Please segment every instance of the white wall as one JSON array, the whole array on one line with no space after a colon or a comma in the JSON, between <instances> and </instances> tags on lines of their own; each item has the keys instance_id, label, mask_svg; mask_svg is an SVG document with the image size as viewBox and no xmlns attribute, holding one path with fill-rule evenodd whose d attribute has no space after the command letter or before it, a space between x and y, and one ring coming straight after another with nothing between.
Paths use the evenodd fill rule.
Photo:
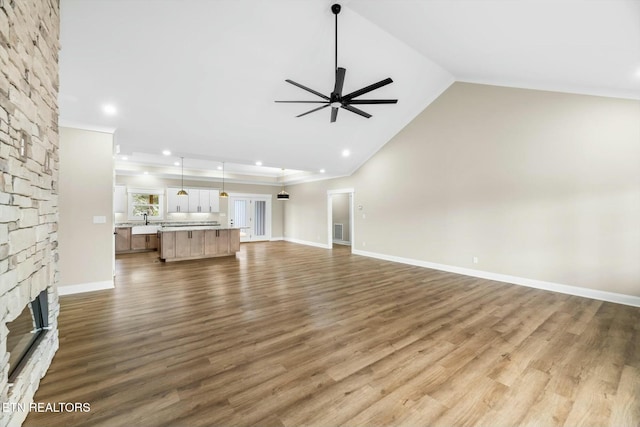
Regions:
<instances>
[{"instance_id":1,"label":"white wall","mask_svg":"<svg viewBox=\"0 0 640 427\"><path fill-rule=\"evenodd\" d=\"M290 239L326 244L326 190L352 186L355 190L355 204L364 208L355 212L355 249L373 254L608 292L640 296L640 112L640 102L636 101L461 83L455 83L353 175L349 178L290 186L291 199L286 211L285 232Z\"/></svg>"},{"instance_id":2,"label":"white wall","mask_svg":"<svg viewBox=\"0 0 640 427\"><path fill-rule=\"evenodd\" d=\"M60 127L60 174L59 197L59 246L60 294L82 290L92 290L113 287L113 258L114 254L113 241L113 134ZM94 217L105 217L105 223L94 223Z\"/></svg>"}]
</instances>

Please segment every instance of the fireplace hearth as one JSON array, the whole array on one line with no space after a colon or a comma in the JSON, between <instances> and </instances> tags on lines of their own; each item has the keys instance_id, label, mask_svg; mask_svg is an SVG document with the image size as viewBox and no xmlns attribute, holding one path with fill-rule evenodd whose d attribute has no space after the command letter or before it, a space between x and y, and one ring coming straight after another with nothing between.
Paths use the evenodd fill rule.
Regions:
<instances>
[{"instance_id":1,"label":"fireplace hearth","mask_svg":"<svg viewBox=\"0 0 640 427\"><path fill-rule=\"evenodd\" d=\"M48 298L47 291L43 290L30 304L26 306L22 312L14 321L7 323L8 332L6 349L9 354L9 382L12 383L26 363L28 359L34 352L49 328L48 313Z\"/></svg>"}]
</instances>

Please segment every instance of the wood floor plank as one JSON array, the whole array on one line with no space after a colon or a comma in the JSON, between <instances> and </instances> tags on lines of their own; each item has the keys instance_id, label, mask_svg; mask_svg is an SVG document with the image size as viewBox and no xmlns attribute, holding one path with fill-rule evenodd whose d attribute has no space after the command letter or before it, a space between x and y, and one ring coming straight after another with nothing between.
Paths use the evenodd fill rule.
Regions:
<instances>
[{"instance_id":1,"label":"wood floor plank","mask_svg":"<svg viewBox=\"0 0 640 427\"><path fill-rule=\"evenodd\" d=\"M24 426L218 426L409 426L492 425L599 426L640 425L640 308L621 305L352 255L346 246L327 250L280 242L243 244L236 257L181 262L164 264L152 253L123 254L116 257L116 289L61 297L59 324L60 347L35 397L36 402L88 402L92 407L88 413L30 413Z\"/></svg>"}]
</instances>

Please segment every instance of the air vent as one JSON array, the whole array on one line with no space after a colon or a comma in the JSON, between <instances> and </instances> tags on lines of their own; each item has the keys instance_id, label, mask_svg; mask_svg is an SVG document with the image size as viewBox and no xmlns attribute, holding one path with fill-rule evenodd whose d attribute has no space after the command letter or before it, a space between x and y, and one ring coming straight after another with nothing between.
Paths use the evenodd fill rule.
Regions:
<instances>
[{"instance_id":1,"label":"air vent","mask_svg":"<svg viewBox=\"0 0 640 427\"><path fill-rule=\"evenodd\" d=\"M344 228L342 223L334 223L334 233L333 238L336 240L343 240L343 228Z\"/></svg>"}]
</instances>

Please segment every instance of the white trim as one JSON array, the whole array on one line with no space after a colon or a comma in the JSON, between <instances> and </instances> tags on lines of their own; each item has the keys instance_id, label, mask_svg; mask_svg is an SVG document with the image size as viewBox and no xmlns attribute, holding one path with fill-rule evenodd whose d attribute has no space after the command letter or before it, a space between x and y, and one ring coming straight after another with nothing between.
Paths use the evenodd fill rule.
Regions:
<instances>
[{"instance_id":1,"label":"white trim","mask_svg":"<svg viewBox=\"0 0 640 427\"><path fill-rule=\"evenodd\" d=\"M234 208L234 200L250 200L251 202L258 201L264 201L266 205L265 218L265 231L264 238L258 239L249 239L245 237L244 241L241 233L241 243L249 242L268 241L272 241L272 236L273 194L263 194L241 193L234 192L229 194L227 208L227 221L235 217ZM249 229L252 227L241 227L244 229ZM255 230L255 222L254 225L252 232Z\"/></svg>"},{"instance_id":2,"label":"white trim","mask_svg":"<svg viewBox=\"0 0 640 427\"><path fill-rule=\"evenodd\" d=\"M103 133L114 134L117 129L116 127L98 126L93 124L89 124L76 121L60 119L59 117L58 122L59 129L61 127L73 129L85 130Z\"/></svg>"},{"instance_id":3,"label":"white trim","mask_svg":"<svg viewBox=\"0 0 640 427\"><path fill-rule=\"evenodd\" d=\"M126 192L130 194L133 193L151 194L156 195L164 195L165 193L165 188L159 189L156 187L149 188L131 187L127 187Z\"/></svg>"},{"instance_id":4,"label":"white trim","mask_svg":"<svg viewBox=\"0 0 640 427\"><path fill-rule=\"evenodd\" d=\"M113 280L109 281L95 282L89 283L72 285L58 286L58 295L66 295L109 289L115 288Z\"/></svg>"},{"instance_id":5,"label":"white trim","mask_svg":"<svg viewBox=\"0 0 640 427\"><path fill-rule=\"evenodd\" d=\"M640 307L640 297L636 296L616 293L538 280L465 268L441 264L401 257L359 250L352 249L353 254L384 260L455 273L475 277L518 285L566 294L632 306Z\"/></svg>"},{"instance_id":6,"label":"white trim","mask_svg":"<svg viewBox=\"0 0 640 427\"><path fill-rule=\"evenodd\" d=\"M273 237L269 240L272 241L283 241L285 240L284 237L280 236L278 237Z\"/></svg>"},{"instance_id":7,"label":"white trim","mask_svg":"<svg viewBox=\"0 0 640 427\"><path fill-rule=\"evenodd\" d=\"M343 240L333 240L333 244L345 245L346 246L351 246L351 242Z\"/></svg>"},{"instance_id":8,"label":"white trim","mask_svg":"<svg viewBox=\"0 0 640 427\"><path fill-rule=\"evenodd\" d=\"M355 192L354 188L345 188L343 189L326 190L328 195L338 194L349 193L353 193Z\"/></svg>"},{"instance_id":9,"label":"white trim","mask_svg":"<svg viewBox=\"0 0 640 427\"><path fill-rule=\"evenodd\" d=\"M273 199L273 195L268 193L244 193L232 192L228 192L230 198L231 197L250 198L254 198L267 200L271 200Z\"/></svg>"},{"instance_id":10,"label":"white trim","mask_svg":"<svg viewBox=\"0 0 640 427\"><path fill-rule=\"evenodd\" d=\"M330 249L333 247L330 245L302 240L298 239L285 237L284 240L288 242L310 246L316 247L324 249Z\"/></svg>"}]
</instances>

